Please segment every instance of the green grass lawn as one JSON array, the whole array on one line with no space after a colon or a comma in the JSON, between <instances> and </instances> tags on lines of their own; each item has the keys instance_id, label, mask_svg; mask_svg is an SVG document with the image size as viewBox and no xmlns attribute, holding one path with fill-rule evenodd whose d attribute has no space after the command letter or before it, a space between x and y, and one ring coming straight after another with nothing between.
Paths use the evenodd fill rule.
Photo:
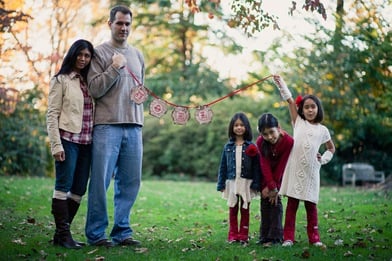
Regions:
<instances>
[{"instance_id":1,"label":"green grass lawn","mask_svg":"<svg viewBox=\"0 0 392 261\"><path fill-rule=\"evenodd\" d=\"M50 209L54 179L46 178L10 178L0 177L0 246L1 260L204 260L304 260L392 260L392 214L391 199L382 192L360 188L322 188L319 206L319 228L322 241L326 244L326 248L315 248L307 243L305 212L302 202L297 216L297 227L296 238L298 242L291 248L276 246L267 249L256 244L260 220L258 199L252 201L251 210L250 233L251 237L250 244L246 246L236 244L230 245L226 243L228 227L227 221L228 207L217 191L214 183L197 182L143 181L139 196L133 210L131 222L135 238L142 241L142 246L137 248L127 247L115 247L110 249L88 246L78 250L69 250L51 245L48 241L53 237L54 224ZM85 198L72 226L74 239L85 241L84 230L86 207ZM108 194L109 204L110 227L113 221L112 186Z\"/></svg>"}]
</instances>

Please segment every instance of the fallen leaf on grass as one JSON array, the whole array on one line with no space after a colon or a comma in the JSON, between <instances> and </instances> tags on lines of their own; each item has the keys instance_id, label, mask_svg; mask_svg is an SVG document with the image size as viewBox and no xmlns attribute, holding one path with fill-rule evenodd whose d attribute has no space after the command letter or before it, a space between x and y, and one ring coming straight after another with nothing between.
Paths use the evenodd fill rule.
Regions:
<instances>
[{"instance_id":1,"label":"fallen leaf on grass","mask_svg":"<svg viewBox=\"0 0 392 261\"><path fill-rule=\"evenodd\" d=\"M252 250L252 251L248 253L251 255L255 255L257 253L256 250Z\"/></svg>"},{"instance_id":2,"label":"fallen leaf on grass","mask_svg":"<svg viewBox=\"0 0 392 261\"><path fill-rule=\"evenodd\" d=\"M339 239L335 241L334 244L334 245L338 246L342 246L344 242L342 239Z\"/></svg>"},{"instance_id":3,"label":"fallen leaf on grass","mask_svg":"<svg viewBox=\"0 0 392 261\"><path fill-rule=\"evenodd\" d=\"M253 257L253 260L257 260L257 254L256 250L252 250L251 252L248 253Z\"/></svg>"},{"instance_id":4,"label":"fallen leaf on grass","mask_svg":"<svg viewBox=\"0 0 392 261\"><path fill-rule=\"evenodd\" d=\"M346 251L348 252L344 253L344 257L354 256L352 255L354 254L350 251Z\"/></svg>"},{"instance_id":5,"label":"fallen leaf on grass","mask_svg":"<svg viewBox=\"0 0 392 261\"><path fill-rule=\"evenodd\" d=\"M35 224L36 221L35 218L27 218L27 223L34 224Z\"/></svg>"},{"instance_id":6,"label":"fallen leaf on grass","mask_svg":"<svg viewBox=\"0 0 392 261\"><path fill-rule=\"evenodd\" d=\"M196 249L200 249L204 248L202 246L197 243L199 243L203 241L203 239L198 239L200 240L190 240L190 242L193 248Z\"/></svg>"},{"instance_id":7,"label":"fallen leaf on grass","mask_svg":"<svg viewBox=\"0 0 392 261\"><path fill-rule=\"evenodd\" d=\"M96 252L97 250L98 252L98 248L96 248L88 252L86 253L88 254L92 254Z\"/></svg>"},{"instance_id":8,"label":"fallen leaf on grass","mask_svg":"<svg viewBox=\"0 0 392 261\"><path fill-rule=\"evenodd\" d=\"M148 250L148 248L135 248L135 253L146 253Z\"/></svg>"},{"instance_id":9,"label":"fallen leaf on grass","mask_svg":"<svg viewBox=\"0 0 392 261\"><path fill-rule=\"evenodd\" d=\"M24 242L20 239L16 239L12 241L14 243L20 245L26 245L26 242Z\"/></svg>"},{"instance_id":10,"label":"fallen leaf on grass","mask_svg":"<svg viewBox=\"0 0 392 261\"><path fill-rule=\"evenodd\" d=\"M153 226L149 228L147 228L147 230L150 234L151 233L155 232L156 228L157 227Z\"/></svg>"},{"instance_id":11,"label":"fallen leaf on grass","mask_svg":"<svg viewBox=\"0 0 392 261\"><path fill-rule=\"evenodd\" d=\"M337 231L333 228L329 228L327 231L327 233L333 233Z\"/></svg>"},{"instance_id":12,"label":"fallen leaf on grass","mask_svg":"<svg viewBox=\"0 0 392 261\"><path fill-rule=\"evenodd\" d=\"M301 255L302 258L306 259L310 258L310 253L308 249L304 249L304 250Z\"/></svg>"},{"instance_id":13,"label":"fallen leaf on grass","mask_svg":"<svg viewBox=\"0 0 392 261\"><path fill-rule=\"evenodd\" d=\"M362 240L364 239L358 239L358 241L353 244L353 247L364 248L368 247L367 246L366 242L364 241Z\"/></svg>"},{"instance_id":14,"label":"fallen leaf on grass","mask_svg":"<svg viewBox=\"0 0 392 261\"><path fill-rule=\"evenodd\" d=\"M375 239L372 237L368 237L367 240L373 243L375 242Z\"/></svg>"}]
</instances>

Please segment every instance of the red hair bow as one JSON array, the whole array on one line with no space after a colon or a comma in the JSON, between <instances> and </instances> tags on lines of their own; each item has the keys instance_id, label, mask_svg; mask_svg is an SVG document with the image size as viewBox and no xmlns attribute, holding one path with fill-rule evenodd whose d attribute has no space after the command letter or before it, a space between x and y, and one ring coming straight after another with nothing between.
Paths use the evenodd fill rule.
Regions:
<instances>
[{"instance_id":1,"label":"red hair bow","mask_svg":"<svg viewBox=\"0 0 392 261\"><path fill-rule=\"evenodd\" d=\"M302 101L302 97L300 94L299 97L298 95L295 101L295 102L298 108L299 106Z\"/></svg>"}]
</instances>

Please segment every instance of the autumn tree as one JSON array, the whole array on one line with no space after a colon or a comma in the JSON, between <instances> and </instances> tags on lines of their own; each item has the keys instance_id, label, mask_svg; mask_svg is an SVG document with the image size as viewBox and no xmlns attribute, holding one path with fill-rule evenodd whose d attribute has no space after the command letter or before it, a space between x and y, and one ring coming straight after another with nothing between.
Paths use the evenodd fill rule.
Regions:
<instances>
[{"instance_id":1,"label":"autumn tree","mask_svg":"<svg viewBox=\"0 0 392 261\"><path fill-rule=\"evenodd\" d=\"M391 170L391 150L392 140L388 132L392 127L391 114L392 86L390 66L392 62L389 54L392 50L391 41L392 34L385 16L388 4L388 0L381 0L376 3L368 1L338 1L336 11L336 22L334 30L327 29L321 25L317 25L315 36L304 36L304 41L311 43L311 47L297 49L293 54L284 55L277 53L277 57L285 62L285 76L297 95L311 93L321 98L325 112L325 123L332 131L337 148L336 156L333 162L324 168L331 179L338 179L342 163L357 161L371 163L378 170ZM280 43L276 43L275 50L279 50Z\"/></svg>"},{"instance_id":2,"label":"autumn tree","mask_svg":"<svg viewBox=\"0 0 392 261\"><path fill-rule=\"evenodd\" d=\"M226 23L232 28L236 27L241 29L244 33L250 37L272 25L274 29L279 29L278 17L263 9L263 0L230 0L230 5L232 12ZM204 0L199 4L197 0L185 0L185 1L192 13L196 13L202 11L209 11L209 17L212 18L220 14L215 11L219 9L221 2L220 0ZM304 0L301 8L310 12L316 12L325 19L327 19L327 14L323 3L319 0ZM297 9L298 1L291 1L291 5L287 7L290 15ZM210 3L208 8L204 8L206 3Z\"/></svg>"},{"instance_id":3,"label":"autumn tree","mask_svg":"<svg viewBox=\"0 0 392 261\"><path fill-rule=\"evenodd\" d=\"M17 90L19 93L11 111L7 110L0 111L1 122L0 127L1 138L0 155L0 175L48 175L52 161L48 151L45 122L46 100L49 79L58 68L62 57L69 46L69 42L81 28L77 26L78 18L78 12L87 1L52 1L46 0L41 2L33 1L0 1L1 18L0 45L0 95L0 102L3 108L8 108L10 90ZM42 10L52 10L49 16Z\"/></svg>"}]
</instances>

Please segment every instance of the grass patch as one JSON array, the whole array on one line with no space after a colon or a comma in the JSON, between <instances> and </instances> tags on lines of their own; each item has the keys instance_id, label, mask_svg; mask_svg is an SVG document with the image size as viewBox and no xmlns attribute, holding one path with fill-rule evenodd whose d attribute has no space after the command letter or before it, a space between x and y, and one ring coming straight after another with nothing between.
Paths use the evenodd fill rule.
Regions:
<instances>
[{"instance_id":1,"label":"grass patch","mask_svg":"<svg viewBox=\"0 0 392 261\"><path fill-rule=\"evenodd\" d=\"M357 188L339 188L322 187L319 206L319 225L321 240L326 244L326 248L310 247L307 241L305 211L301 202L297 217L296 238L298 242L291 249L278 246L266 248L256 245L260 220L259 209L259 200L252 201L251 210L250 233L251 237L250 244L244 247L238 244L230 245L226 244L228 209L225 202L215 188L215 183L200 182L144 181L138 198L134 206L131 221L135 239L143 241L140 248L118 247L110 249L88 246L78 250L69 250L51 245L48 241L53 237L54 223L50 208L54 179L46 178L30 178L0 177L0 214L0 252L3 260L204 260L301 260L305 259L316 260L392 260L392 210L389 197L381 192ZM85 198L71 228L75 239L85 241L84 231L86 204ZM113 209L112 204L113 190L110 186L108 198L110 228L113 220Z\"/></svg>"}]
</instances>

